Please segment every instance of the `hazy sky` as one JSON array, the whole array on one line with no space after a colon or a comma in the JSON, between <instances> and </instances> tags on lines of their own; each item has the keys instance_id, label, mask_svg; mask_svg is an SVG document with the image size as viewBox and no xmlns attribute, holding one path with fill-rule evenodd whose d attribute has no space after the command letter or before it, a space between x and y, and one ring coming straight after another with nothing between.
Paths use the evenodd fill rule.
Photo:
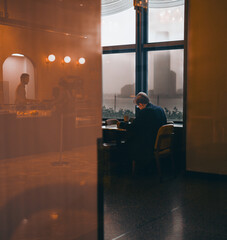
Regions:
<instances>
[{"instance_id":1,"label":"hazy sky","mask_svg":"<svg viewBox=\"0 0 227 240\"><path fill-rule=\"evenodd\" d=\"M128 53L126 54L109 54L103 55L103 92L106 93L120 93L121 87L122 87L127 84L134 84L135 82L135 54L133 53Z\"/></svg>"},{"instance_id":2,"label":"hazy sky","mask_svg":"<svg viewBox=\"0 0 227 240\"><path fill-rule=\"evenodd\" d=\"M122 87L127 84L131 84L135 83L135 53L125 53L123 54L107 54L103 55L103 93L119 93ZM162 68L161 64L158 71L174 71L176 74L176 89L183 88L183 50L174 50L170 51L165 51L167 56L170 61L169 69ZM154 54L158 55L160 52L148 52L148 89L153 89L154 75ZM168 56L168 52L170 55ZM162 64L165 66L167 65Z\"/></svg>"}]
</instances>

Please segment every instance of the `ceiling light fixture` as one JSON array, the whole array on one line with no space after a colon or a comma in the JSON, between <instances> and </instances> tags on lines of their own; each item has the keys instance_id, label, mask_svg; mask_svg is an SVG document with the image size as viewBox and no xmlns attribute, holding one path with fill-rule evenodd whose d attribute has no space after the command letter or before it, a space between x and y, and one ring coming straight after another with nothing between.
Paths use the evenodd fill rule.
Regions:
<instances>
[{"instance_id":1,"label":"ceiling light fixture","mask_svg":"<svg viewBox=\"0 0 227 240\"><path fill-rule=\"evenodd\" d=\"M11 56L24 57L24 55L22 54L17 53L13 53Z\"/></svg>"}]
</instances>

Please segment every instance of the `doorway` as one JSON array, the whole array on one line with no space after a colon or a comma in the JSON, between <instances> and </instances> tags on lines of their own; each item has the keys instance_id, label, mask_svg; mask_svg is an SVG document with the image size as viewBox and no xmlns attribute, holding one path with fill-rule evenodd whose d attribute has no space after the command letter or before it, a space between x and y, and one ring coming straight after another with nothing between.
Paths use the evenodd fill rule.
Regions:
<instances>
[{"instance_id":1,"label":"doorway","mask_svg":"<svg viewBox=\"0 0 227 240\"><path fill-rule=\"evenodd\" d=\"M32 99L36 98L35 97L35 90L34 71L34 67L32 62L26 57L22 55L17 54L17 56L16 57L13 53L12 56L9 57L4 61L3 66L3 100L4 104L14 104L15 102L15 93L16 89L20 82L20 77L22 73L28 73L30 76L29 84L26 87L27 98Z\"/></svg>"}]
</instances>

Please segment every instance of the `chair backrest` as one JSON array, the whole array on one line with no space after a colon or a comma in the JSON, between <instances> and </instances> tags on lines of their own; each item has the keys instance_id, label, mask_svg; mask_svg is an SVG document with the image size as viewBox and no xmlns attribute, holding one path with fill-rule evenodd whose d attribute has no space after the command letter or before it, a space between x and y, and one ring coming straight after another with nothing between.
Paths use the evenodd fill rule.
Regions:
<instances>
[{"instance_id":1,"label":"chair backrest","mask_svg":"<svg viewBox=\"0 0 227 240\"><path fill-rule=\"evenodd\" d=\"M117 124L119 121L116 119L107 119L105 122L106 125L110 125Z\"/></svg>"},{"instance_id":2,"label":"chair backrest","mask_svg":"<svg viewBox=\"0 0 227 240\"><path fill-rule=\"evenodd\" d=\"M174 125L172 124L168 124L161 126L158 131L155 143L154 149L157 151L162 151L166 149L171 148L172 144L172 140L174 132Z\"/></svg>"}]
</instances>

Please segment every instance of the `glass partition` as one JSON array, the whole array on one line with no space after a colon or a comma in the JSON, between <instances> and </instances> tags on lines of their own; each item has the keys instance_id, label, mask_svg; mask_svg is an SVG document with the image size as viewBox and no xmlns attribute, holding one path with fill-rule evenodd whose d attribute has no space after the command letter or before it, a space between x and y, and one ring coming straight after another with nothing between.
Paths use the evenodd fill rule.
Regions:
<instances>
[{"instance_id":1,"label":"glass partition","mask_svg":"<svg viewBox=\"0 0 227 240\"><path fill-rule=\"evenodd\" d=\"M94 0L88 0L82 4L77 1L16 0L0 1L0 158L0 240L28 240L37 239L42 240L97 239L97 149L96 142L101 136L101 78L100 1Z\"/></svg>"}]
</instances>

